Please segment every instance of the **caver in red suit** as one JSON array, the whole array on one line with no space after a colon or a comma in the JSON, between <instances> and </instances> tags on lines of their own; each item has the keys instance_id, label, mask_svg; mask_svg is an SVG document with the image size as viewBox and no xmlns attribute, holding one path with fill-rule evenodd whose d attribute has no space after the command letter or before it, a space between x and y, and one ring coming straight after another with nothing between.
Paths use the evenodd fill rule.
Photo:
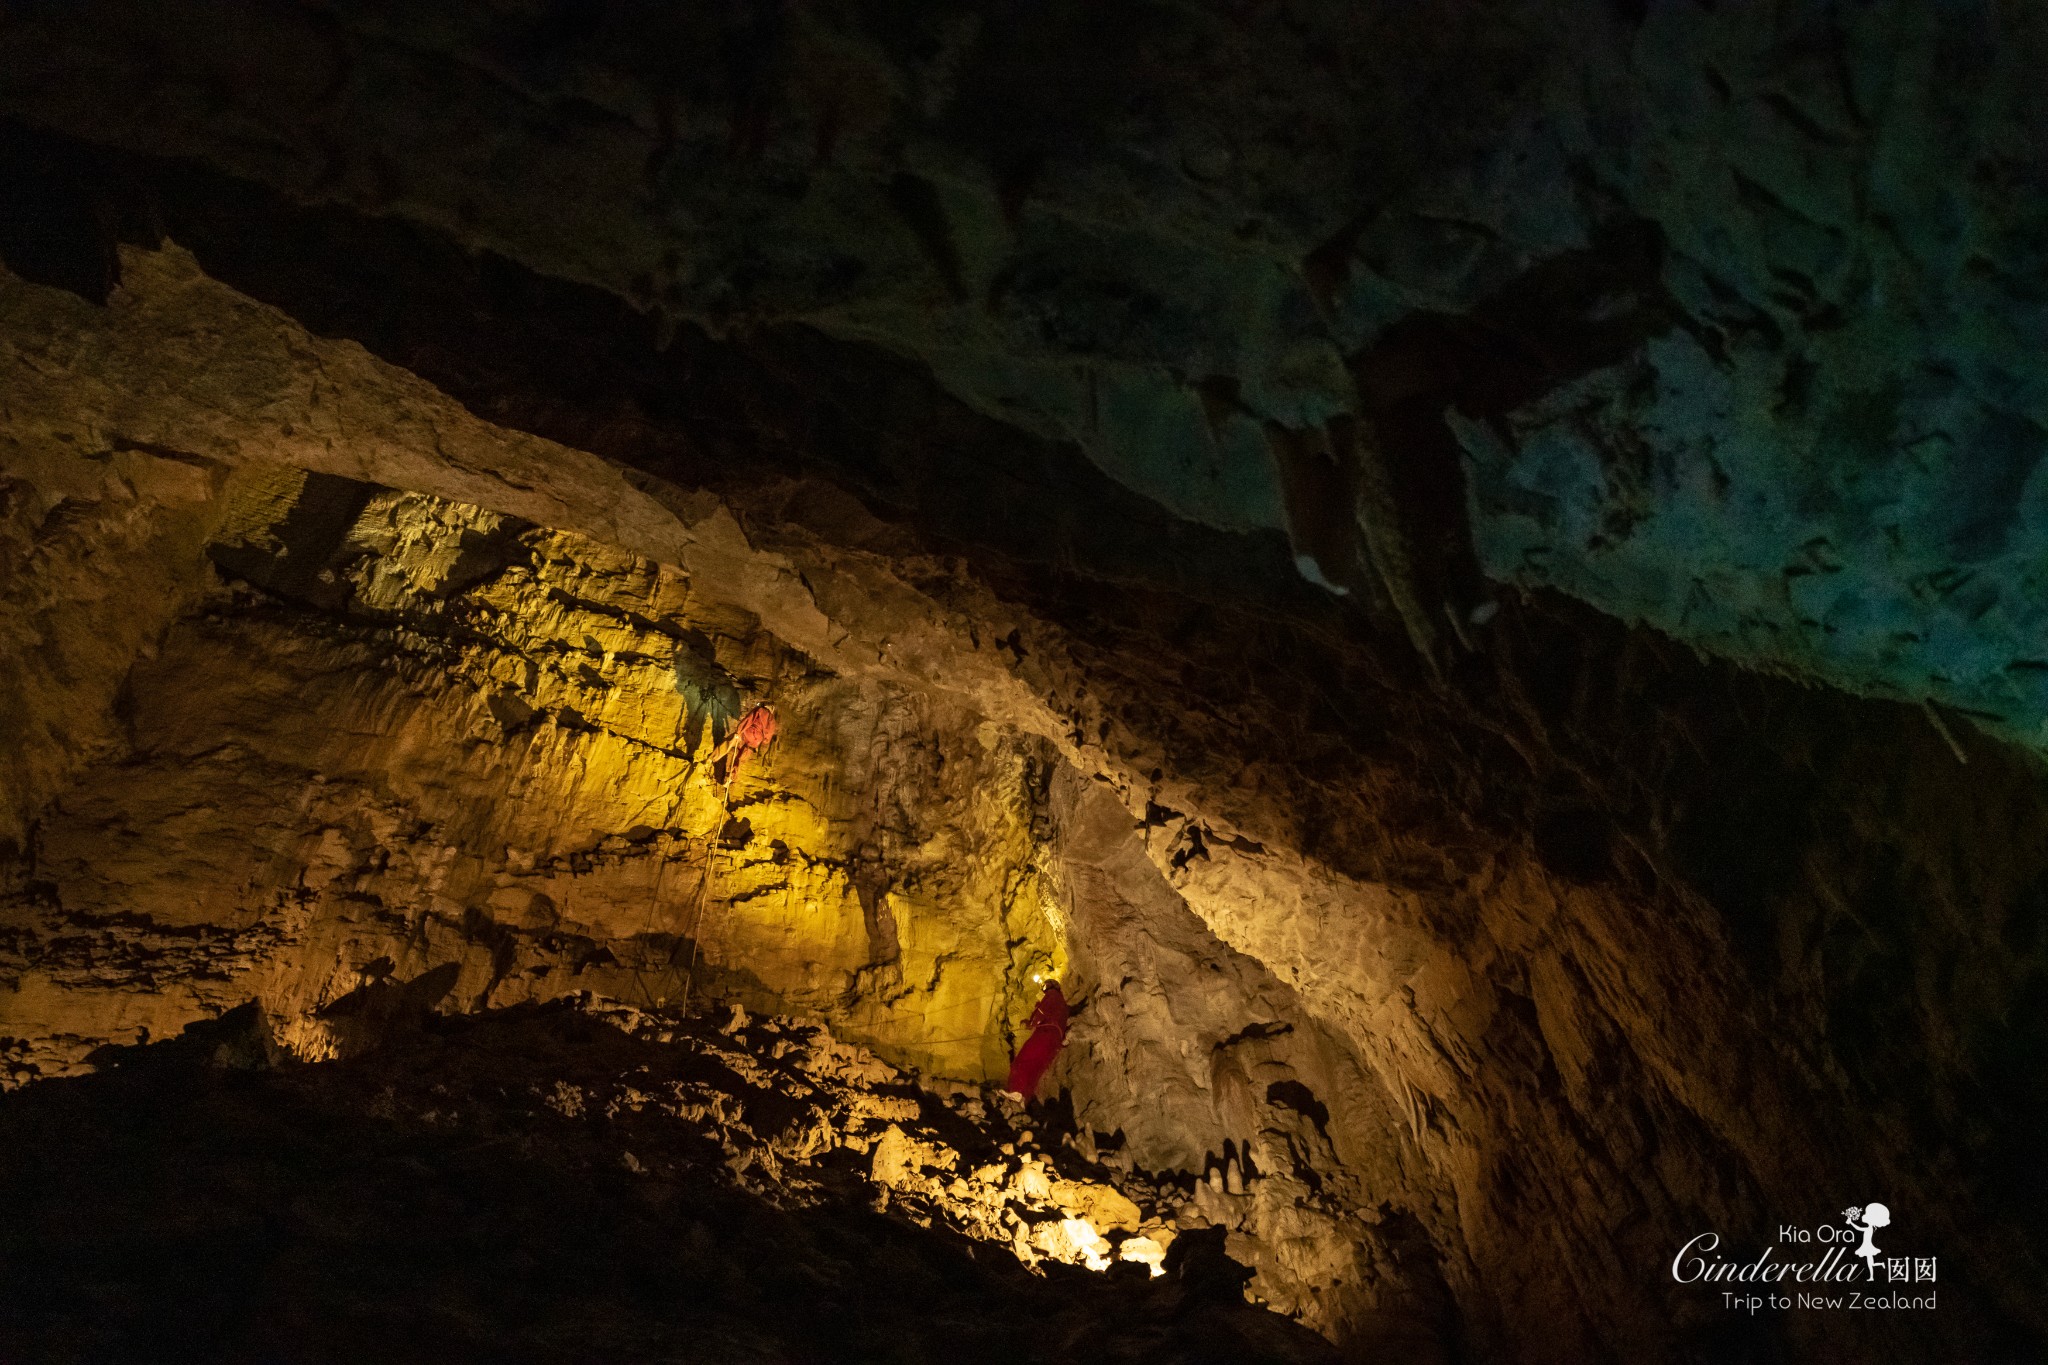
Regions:
<instances>
[{"instance_id":1,"label":"caver in red suit","mask_svg":"<svg viewBox=\"0 0 2048 1365\"><path fill-rule=\"evenodd\" d=\"M715 777L722 783L729 783L749 756L765 750L776 738L779 729L773 708L760 704L747 711L724 741L715 747L710 755Z\"/></svg>"},{"instance_id":2,"label":"caver in red suit","mask_svg":"<svg viewBox=\"0 0 2048 1365\"><path fill-rule=\"evenodd\" d=\"M1060 1051L1067 1033L1069 1008L1059 982L1049 982L1027 1022L1033 1031L1013 1061L1005 1088L1028 1099L1035 1098L1038 1085Z\"/></svg>"}]
</instances>

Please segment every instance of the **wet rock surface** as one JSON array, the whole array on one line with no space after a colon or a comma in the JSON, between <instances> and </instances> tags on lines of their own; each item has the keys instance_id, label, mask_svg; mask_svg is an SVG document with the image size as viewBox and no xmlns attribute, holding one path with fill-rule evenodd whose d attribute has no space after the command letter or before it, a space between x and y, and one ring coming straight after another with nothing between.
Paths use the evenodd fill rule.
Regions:
<instances>
[{"instance_id":1,"label":"wet rock surface","mask_svg":"<svg viewBox=\"0 0 2048 1365\"><path fill-rule=\"evenodd\" d=\"M447 1019L394 1016L380 1045L353 1060L298 1065L276 1045L259 1010L244 1007L168 1041L101 1056L102 1074L35 1087L0 1100L6 1206L0 1256L10 1289L0 1310L0 1352L21 1360L364 1360L818 1362L1062 1361L1321 1362L1338 1358L1314 1333L1244 1303L1222 1255L1171 1257L1158 1277L1136 1260L1107 1275L1076 1267L1075 1219L1091 1215L1128 1251L1139 1247L1135 1209L1068 1157L1017 1152L1017 1138L972 1095L943 1101L867 1053L785 1019L659 1017L594 999ZM920 1186L967 1180L973 1196Z\"/></svg>"}]
</instances>

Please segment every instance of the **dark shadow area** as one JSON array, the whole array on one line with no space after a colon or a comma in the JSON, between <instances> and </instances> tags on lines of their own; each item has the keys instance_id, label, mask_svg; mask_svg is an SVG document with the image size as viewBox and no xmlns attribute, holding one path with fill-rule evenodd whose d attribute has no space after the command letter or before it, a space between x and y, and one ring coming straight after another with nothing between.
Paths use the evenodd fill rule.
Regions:
<instances>
[{"instance_id":1,"label":"dark shadow area","mask_svg":"<svg viewBox=\"0 0 2048 1365\"><path fill-rule=\"evenodd\" d=\"M1214 1292L1213 1273L1148 1282L1055 1267L1036 1277L1002 1250L875 1213L854 1200L855 1178L812 1209L779 1210L722 1182L719 1147L673 1119L559 1113L544 1100L554 1082L633 1072L650 1089L691 1062L676 1050L637 1041L567 1008L527 1009L441 1020L352 1062L277 1066L251 1007L156 1045L122 1050L117 1066L94 1077L40 1084L0 1100L0 1194L9 1215L0 1225L0 1359L43 1362L474 1361L876 1362L1033 1361L1225 1362L1330 1360L1330 1348L1305 1330Z\"/></svg>"}]
</instances>

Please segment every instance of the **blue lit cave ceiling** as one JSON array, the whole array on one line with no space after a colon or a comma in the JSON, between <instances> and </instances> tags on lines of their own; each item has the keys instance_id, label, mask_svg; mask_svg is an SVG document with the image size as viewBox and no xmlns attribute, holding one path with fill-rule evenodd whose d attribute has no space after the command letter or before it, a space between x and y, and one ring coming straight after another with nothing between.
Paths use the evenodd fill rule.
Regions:
<instances>
[{"instance_id":1,"label":"blue lit cave ceiling","mask_svg":"<svg viewBox=\"0 0 2048 1365\"><path fill-rule=\"evenodd\" d=\"M908 361L974 413L1059 446L1184 523L1280 543L1300 571L1434 656L1468 646L1500 585L1553 588L1717 654L1862 693L1930 701L2037 745L2048 739L2044 488L2048 216L2038 89L2048 18L2021 4L1197 4L1049 4L405 5L13 7L0 66L0 108L23 136L72 139L156 166L199 166L302 207L344 209L626 301L658 334L740 339L796 329Z\"/></svg>"}]
</instances>

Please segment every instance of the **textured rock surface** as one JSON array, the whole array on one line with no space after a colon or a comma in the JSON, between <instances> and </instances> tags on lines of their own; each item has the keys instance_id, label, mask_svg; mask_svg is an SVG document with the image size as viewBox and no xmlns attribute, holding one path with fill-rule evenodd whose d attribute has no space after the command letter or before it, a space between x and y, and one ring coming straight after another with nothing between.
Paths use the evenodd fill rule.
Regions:
<instances>
[{"instance_id":1,"label":"textured rock surface","mask_svg":"<svg viewBox=\"0 0 2048 1365\"><path fill-rule=\"evenodd\" d=\"M2028 1031L2042 992L2040 790L2028 765L1965 734L1966 768L1916 711L1853 703L1703 666L1682 650L1511 601L1494 628L1495 671L1433 694L1403 661L1314 626L1147 590L1058 589L1028 608L826 490L767 479L724 505L489 425L347 344L318 341L169 256L134 255L108 309L16 283L1 293L17 543L70 548L9 585L17 673L66 727L27 732L21 792L47 792L6 875L4 1017L16 1077L258 997L291 1047L344 1058L392 1016L599 989L642 1002L669 992L709 836L721 831L676 665L780 706L785 737L737 786L749 824L701 942L707 987L816 1014L897 1059L970 1080L994 1073L1039 964L1063 966L1085 1007L1053 1079L1083 1143L1170 1178L1149 1196L1182 1236L1218 1228L1260 1297L1360 1350L1624 1360L1733 1349L1719 1304L1665 1286L1660 1267L1701 1225L1767 1230L1884 1189L1944 1256L1942 1332L1809 1321L1760 1326L1749 1346L1846 1359L1878 1347L1934 1360L2021 1351L2041 1330L2032 1149L2039 1111ZM71 621L36 604L81 599L114 614L92 668L65 665ZM362 483L364 449L418 494ZM314 399L342 425L302 443Z\"/></svg>"},{"instance_id":2,"label":"textured rock surface","mask_svg":"<svg viewBox=\"0 0 2048 1365\"><path fill-rule=\"evenodd\" d=\"M827 678L761 632L755 617L693 604L690 579L645 559L468 506L293 471L253 469L232 486L212 556L269 588L217 592L126 677L124 757L87 770L44 815L32 897L62 912L28 919L12 946L11 1030L77 1052L124 1029L162 1034L254 995L291 1024L285 1038L303 1056L343 1052L362 992L385 975L435 975L450 1006L468 1010L591 987L652 1003L697 990L829 1016L901 1056L963 1076L999 1075L1009 1055L1015 981L1061 965L1031 838L1035 756L995 738L960 748L980 718L934 717L924 697ZM779 712L785 736L723 786L708 755L732 722L677 679L712 677ZM70 1059L59 1052L26 1059L48 1073Z\"/></svg>"},{"instance_id":3,"label":"textured rock surface","mask_svg":"<svg viewBox=\"0 0 2048 1365\"><path fill-rule=\"evenodd\" d=\"M23 1359L588 1360L721 1362L1055 1360L1325 1362L1336 1352L1306 1330L1245 1306L1209 1262L1182 1254L1158 1280L1134 1263L1118 1278L1067 1267L1035 1245L1064 1250L1077 1211L1122 1198L1087 1176L1046 1181L1058 1158L1021 1152L998 1118L986 1129L917 1089L870 1055L783 1020L729 1022L720 1030L594 1001L595 1009L512 1010L439 1024L397 1012L385 1019L376 1049L348 1063L279 1066L261 1015L247 1009L170 1041L122 1051L109 1074L42 1086L0 1100L0 1132L9 1151L0 1257L14 1290L0 1307L0 1348ZM909 1145L975 1163L973 1197L908 1191L920 1169L879 1184L881 1149ZM1034 1176L1068 1204L1026 1190ZM1011 1258L1012 1235L1040 1277Z\"/></svg>"},{"instance_id":4,"label":"textured rock surface","mask_svg":"<svg viewBox=\"0 0 2048 1365\"><path fill-rule=\"evenodd\" d=\"M0 1045L16 1078L259 997L292 1047L346 1060L394 1015L530 999L593 985L644 1003L698 950L707 989L817 1014L894 1058L973 1079L996 1069L1035 968L1063 964L1086 1006L1055 1077L1083 1145L1174 1176L1175 1224L1256 1268L1254 1291L1360 1353L1549 1359L2038 1359L2044 1334L2044 803L2038 770L1956 719L2040 743L2039 291L2041 18L2014 5L1048 5L132 3L25 3L0 21L0 682ZM1756 1240L1880 1193L1943 1263L1939 1321L1736 1320L1662 1269L1703 1226ZM785 709L785 739L741 784L743 835L711 801L685 693L723 696L724 677ZM1735 672L1502 584L1549 586L1747 663L1943 708L1866 705ZM924 1134L884 1147L890 1188L928 1196ZM164 234L194 252L113 253Z\"/></svg>"},{"instance_id":5,"label":"textured rock surface","mask_svg":"<svg viewBox=\"0 0 2048 1365\"><path fill-rule=\"evenodd\" d=\"M2032 94L2048 43L2042 18L2015 5L1422 4L1362 15L1353 4L1034 6L587 6L212 3L194 14L111 0L10 17L0 109L102 146L198 160L296 199L400 220L725 336L791 323L914 358L976 411L1079 448L1113 477L1188 520L1238 530L1285 527L1309 574L1369 601L1381 624L1439 650L1483 597L1464 544L1460 459L1469 460L1477 551L1496 579L1551 585L1719 652L1883 695L1936 699L2038 744L2048 712L2039 647L2040 466L2048 398L2023 359L2041 346L2042 145Z\"/></svg>"}]
</instances>

